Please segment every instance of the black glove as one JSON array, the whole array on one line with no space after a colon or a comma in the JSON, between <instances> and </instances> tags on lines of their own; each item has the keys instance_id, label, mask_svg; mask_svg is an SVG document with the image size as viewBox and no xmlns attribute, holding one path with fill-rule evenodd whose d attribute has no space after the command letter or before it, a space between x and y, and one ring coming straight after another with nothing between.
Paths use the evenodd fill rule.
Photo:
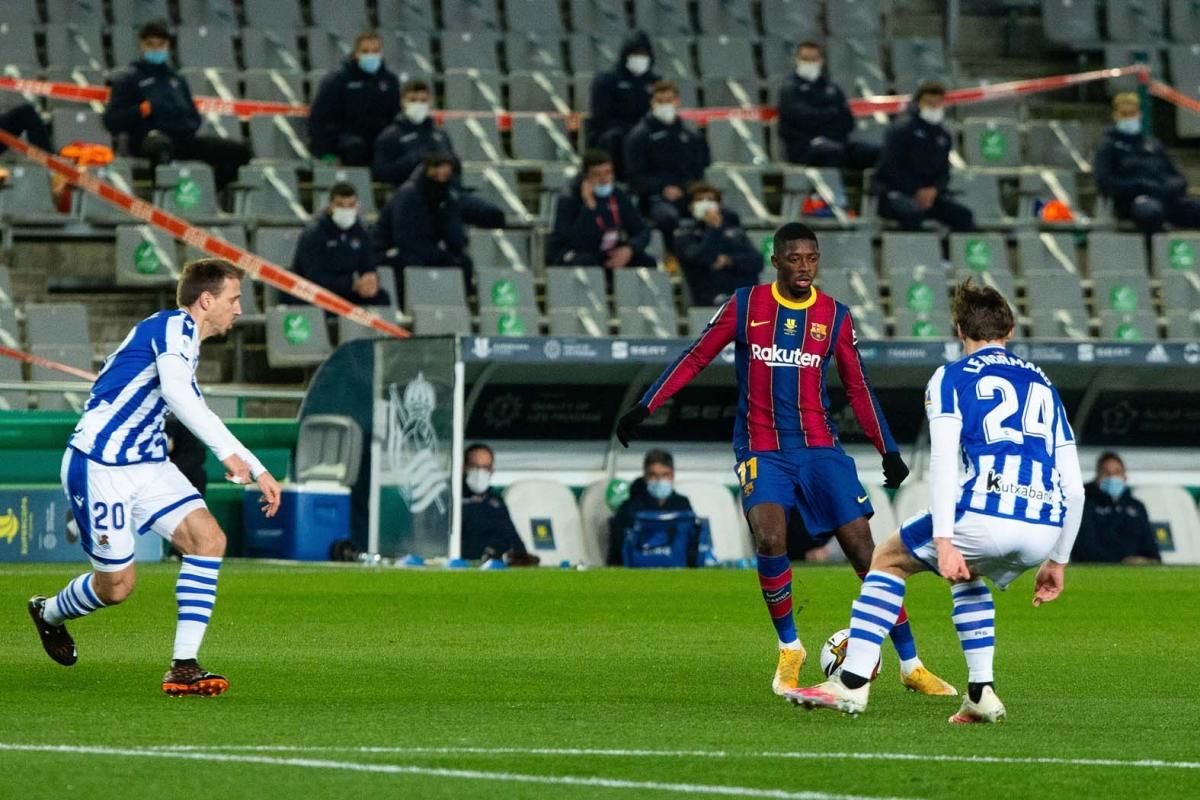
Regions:
<instances>
[{"instance_id":1,"label":"black glove","mask_svg":"<svg viewBox=\"0 0 1200 800\"><path fill-rule=\"evenodd\" d=\"M902 459L899 452L889 452L884 454L882 463L885 480L884 487L890 489L897 489L910 473L909 469Z\"/></svg>"},{"instance_id":2,"label":"black glove","mask_svg":"<svg viewBox=\"0 0 1200 800\"><path fill-rule=\"evenodd\" d=\"M627 449L636 429L648 417L650 412L645 406L638 404L621 416L617 423L616 434L618 441Z\"/></svg>"}]
</instances>

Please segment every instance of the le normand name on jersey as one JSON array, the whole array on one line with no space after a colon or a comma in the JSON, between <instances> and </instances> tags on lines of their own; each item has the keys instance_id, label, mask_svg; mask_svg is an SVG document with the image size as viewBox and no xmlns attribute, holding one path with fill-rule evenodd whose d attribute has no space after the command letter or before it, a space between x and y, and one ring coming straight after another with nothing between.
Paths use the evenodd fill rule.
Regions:
<instances>
[{"instance_id":1,"label":"le normand name on jersey","mask_svg":"<svg viewBox=\"0 0 1200 800\"><path fill-rule=\"evenodd\" d=\"M822 362L822 355L815 353L806 352L801 348L788 349L775 345L765 346L751 343L751 355L752 359L766 362L769 367L814 367L819 368Z\"/></svg>"},{"instance_id":2,"label":"le normand name on jersey","mask_svg":"<svg viewBox=\"0 0 1200 800\"><path fill-rule=\"evenodd\" d=\"M1018 367L1028 369L1039 375L1048 385L1053 385L1041 368L1005 351L990 351L974 354L967 358L963 371L967 373L977 374L988 366L997 365Z\"/></svg>"}]
</instances>

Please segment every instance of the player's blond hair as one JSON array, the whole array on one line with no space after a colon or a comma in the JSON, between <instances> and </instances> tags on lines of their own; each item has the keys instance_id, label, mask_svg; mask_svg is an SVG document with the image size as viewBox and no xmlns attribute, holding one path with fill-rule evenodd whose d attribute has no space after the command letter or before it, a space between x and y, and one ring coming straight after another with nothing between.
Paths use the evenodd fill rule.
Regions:
<instances>
[{"instance_id":1,"label":"player's blond hair","mask_svg":"<svg viewBox=\"0 0 1200 800\"><path fill-rule=\"evenodd\" d=\"M240 281L244 274L243 270L227 260L219 258L202 258L187 262L183 266L177 287L176 301L179 306L185 308L192 306L206 290L214 296L220 295L228 278L235 278Z\"/></svg>"},{"instance_id":2,"label":"player's blond hair","mask_svg":"<svg viewBox=\"0 0 1200 800\"><path fill-rule=\"evenodd\" d=\"M1132 92L1122 92L1114 96L1111 103L1114 112L1123 106L1128 105L1140 106L1140 100L1137 94Z\"/></svg>"}]
</instances>

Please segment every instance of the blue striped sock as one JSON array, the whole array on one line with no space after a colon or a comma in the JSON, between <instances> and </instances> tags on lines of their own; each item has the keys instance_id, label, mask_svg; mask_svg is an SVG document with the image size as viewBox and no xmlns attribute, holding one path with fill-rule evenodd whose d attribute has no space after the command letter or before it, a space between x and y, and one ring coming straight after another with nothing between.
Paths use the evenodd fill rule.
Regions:
<instances>
[{"instance_id":1,"label":"blue striped sock","mask_svg":"<svg viewBox=\"0 0 1200 800\"><path fill-rule=\"evenodd\" d=\"M98 597L92 585L93 574L89 572L76 577L55 596L47 600L43 614L44 620L53 625L60 625L67 620L86 616L106 606Z\"/></svg>"},{"instance_id":2,"label":"blue striped sock","mask_svg":"<svg viewBox=\"0 0 1200 800\"><path fill-rule=\"evenodd\" d=\"M195 659L204 636L215 604L218 574L222 559L217 557L184 556L176 586L176 595L178 610L177 624L173 656L174 660Z\"/></svg>"},{"instance_id":3,"label":"blue striped sock","mask_svg":"<svg viewBox=\"0 0 1200 800\"><path fill-rule=\"evenodd\" d=\"M852 605L850 636L842 671L866 678L872 677L880 657L880 650L883 640L894 628L902 607L905 590L905 582L885 572L872 570L864 579L859 596Z\"/></svg>"},{"instance_id":4,"label":"blue striped sock","mask_svg":"<svg viewBox=\"0 0 1200 800\"><path fill-rule=\"evenodd\" d=\"M992 594L982 579L952 586L953 608L952 617L969 670L969 683L993 682L994 636L994 622L995 612Z\"/></svg>"}]
</instances>

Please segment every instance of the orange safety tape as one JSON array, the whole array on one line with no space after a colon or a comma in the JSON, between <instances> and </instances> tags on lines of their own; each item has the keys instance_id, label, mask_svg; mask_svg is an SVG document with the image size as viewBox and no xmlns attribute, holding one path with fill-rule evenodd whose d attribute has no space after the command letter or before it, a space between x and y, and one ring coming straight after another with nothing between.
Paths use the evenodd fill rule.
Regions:
<instances>
[{"instance_id":1,"label":"orange safety tape","mask_svg":"<svg viewBox=\"0 0 1200 800\"><path fill-rule=\"evenodd\" d=\"M0 76L0 90L4 90L81 102L107 102L110 92L109 87L22 79ZM308 115L308 106L281 102L241 100L227 101L220 98L202 96L194 98L197 109L202 113L247 117L258 115L280 115L304 117Z\"/></svg>"},{"instance_id":2,"label":"orange safety tape","mask_svg":"<svg viewBox=\"0 0 1200 800\"><path fill-rule=\"evenodd\" d=\"M410 336L408 331L353 304L317 285L156 207L152 204L120 191L108 183L0 129L0 142L65 178L68 182L102 199L125 212L212 256L227 259L246 271L250 276L321 308L383 333L402 338Z\"/></svg>"},{"instance_id":3,"label":"orange safety tape","mask_svg":"<svg viewBox=\"0 0 1200 800\"><path fill-rule=\"evenodd\" d=\"M26 362L33 365L51 369L92 382L98 378L96 374L54 361L0 345L0 356L6 357Z\"/></svg>"}]
</instances>

